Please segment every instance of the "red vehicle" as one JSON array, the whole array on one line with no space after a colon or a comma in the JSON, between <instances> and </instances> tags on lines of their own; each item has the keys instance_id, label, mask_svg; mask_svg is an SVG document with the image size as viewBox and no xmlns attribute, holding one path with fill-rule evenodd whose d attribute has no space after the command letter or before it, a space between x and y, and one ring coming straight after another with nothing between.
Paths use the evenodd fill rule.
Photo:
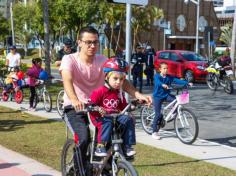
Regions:
<instances>
[{"instance_id":1,"label":"red vehicle","mask_svg":"<svg viewBox=\"0 0 236 176\"><path fill-rule=\"evenodd\" d=\"M205 69L207 66L207 60L203 57L200 55L190 51L178 50L164 50L160 51L157 51L156 54L154 64L157 71L159 67L159 64L163 62L168 64L168 74L178 78L184 78L190 82L196 81L199 80L205 80L207 73Z\"/></svg>"}]
</instances>

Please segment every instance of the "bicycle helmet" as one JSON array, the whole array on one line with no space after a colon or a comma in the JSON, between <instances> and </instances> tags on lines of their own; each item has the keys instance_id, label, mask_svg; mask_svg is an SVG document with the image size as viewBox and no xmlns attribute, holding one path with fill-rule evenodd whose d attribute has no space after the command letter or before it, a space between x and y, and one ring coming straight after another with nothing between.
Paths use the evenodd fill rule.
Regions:
<instances>
[{"instance_id":1,"label":"bicycle helmet","mask_svg":"<svg viewBox=\"0 0 236 176\"><path fill-rule=\"evenodd\" d=\"M123 73L127 73L129 68L128 64L125 60L114 57L109 59L104 63L103 68L103 70L106 74L112 71L123 72Z\"/></svg>"},{"instance_id":2,"label":"bicycle helmet","mask_svg":"<svg viewBox=\"0 0 236 176\"><path fill-rule=\"evenodd\" d=\"M43 80L47 80L48 78L48 73L46 71L42 70L39 75L39 79Z\"/></svg>"}]
</instances>

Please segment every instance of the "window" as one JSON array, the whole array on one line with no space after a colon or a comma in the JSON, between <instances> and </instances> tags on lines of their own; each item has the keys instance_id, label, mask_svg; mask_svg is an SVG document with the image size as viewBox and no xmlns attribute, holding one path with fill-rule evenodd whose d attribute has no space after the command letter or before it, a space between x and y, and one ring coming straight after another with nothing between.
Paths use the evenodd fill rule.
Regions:
<instances>
[{"instance_id":1,"label":"window","mask_svg":"<svg viewBox=\"0 0 236 176\"><path fill-rule=\"evenodd\" d=\"M171 53L170 60L175 61L179 60L178 59L178 55L175 53Z\"/></svg>"},{"instance_id":2,"label":"window","mask_svg":"<svg viewBox=\"0 0 236 176\"><path fill-rule=\"evenodd\" d=\"M163 59L168 60L169 58L169 54L171 53L167 52L161 52L159 56L159 59Z\"/></svg>"}]
</instances>

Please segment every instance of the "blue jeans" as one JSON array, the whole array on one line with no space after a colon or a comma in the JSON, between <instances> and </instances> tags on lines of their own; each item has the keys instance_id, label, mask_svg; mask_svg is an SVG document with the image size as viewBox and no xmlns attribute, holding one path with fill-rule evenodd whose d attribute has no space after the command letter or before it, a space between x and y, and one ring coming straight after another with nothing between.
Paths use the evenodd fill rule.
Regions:
<instances>
[{"instance_id":1,"label":"blue jeans","mask_svg":"<svg viewBox=\"0 0 236 176\"><path fill-rule=\"evenodd\" d=\"M135 145L136 144L135 133L135 127L134 123L133 118L130 117L126 115L122 115L117 118L118 125L120 125L122 133L121 135L123 140L124 145L127 146ZM100 138L102 142L109 142L111 139L111 135L113 127L112 120L110 117L102 117L104 118L100 118L97 120L102 122L102 123L100 128L98 128L98 138Z\"/></svg>"},{"instance_id":2,"label":"blue jeans","mask_svg":"<svg viewBox=\"0 0 236 176\"><path fill-rule=\"evenodd\" d=\"M159 125L163 117L163 115L161 113L161 108L163 101L172 102L175 98L175 96L170 94L165 98L164 99L160 99L156 97L154 97L154 107L155 115L152 126L153 130L153 134L154 132L158 132L160 128L160 125Z\"/></svg>"}]
</instances>

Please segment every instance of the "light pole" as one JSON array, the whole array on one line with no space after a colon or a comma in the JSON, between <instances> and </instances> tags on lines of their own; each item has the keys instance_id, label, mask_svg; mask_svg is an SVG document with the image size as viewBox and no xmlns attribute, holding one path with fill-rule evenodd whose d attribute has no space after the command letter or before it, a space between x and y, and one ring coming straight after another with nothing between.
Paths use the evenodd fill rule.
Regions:
<instances>
[{"instance_id":1,"label":"light pole","mask_svg":"<svg viewBox=\"0 0 236 176\"><path fill-rule=\"evenodd\" d=\"M10 11L11 23L12 37L12 45L15 45L15 39L14 28L13 15L13 2L11 2L10 5Z\"/></svg>"},{"instance_id":2,"label":"light pole","mask_svg":"<svg viewBox=\"0 0 236 176\"><path fill-rule=\"evenodd\" d=\"M200 4L200 0L184 0L185 3L188 3L190 1L194 3L196 6L197 4L197 9L196 24L196 41L195 52L198 53L199 51L199 16Z\"/></svg>"}]
</instances>

